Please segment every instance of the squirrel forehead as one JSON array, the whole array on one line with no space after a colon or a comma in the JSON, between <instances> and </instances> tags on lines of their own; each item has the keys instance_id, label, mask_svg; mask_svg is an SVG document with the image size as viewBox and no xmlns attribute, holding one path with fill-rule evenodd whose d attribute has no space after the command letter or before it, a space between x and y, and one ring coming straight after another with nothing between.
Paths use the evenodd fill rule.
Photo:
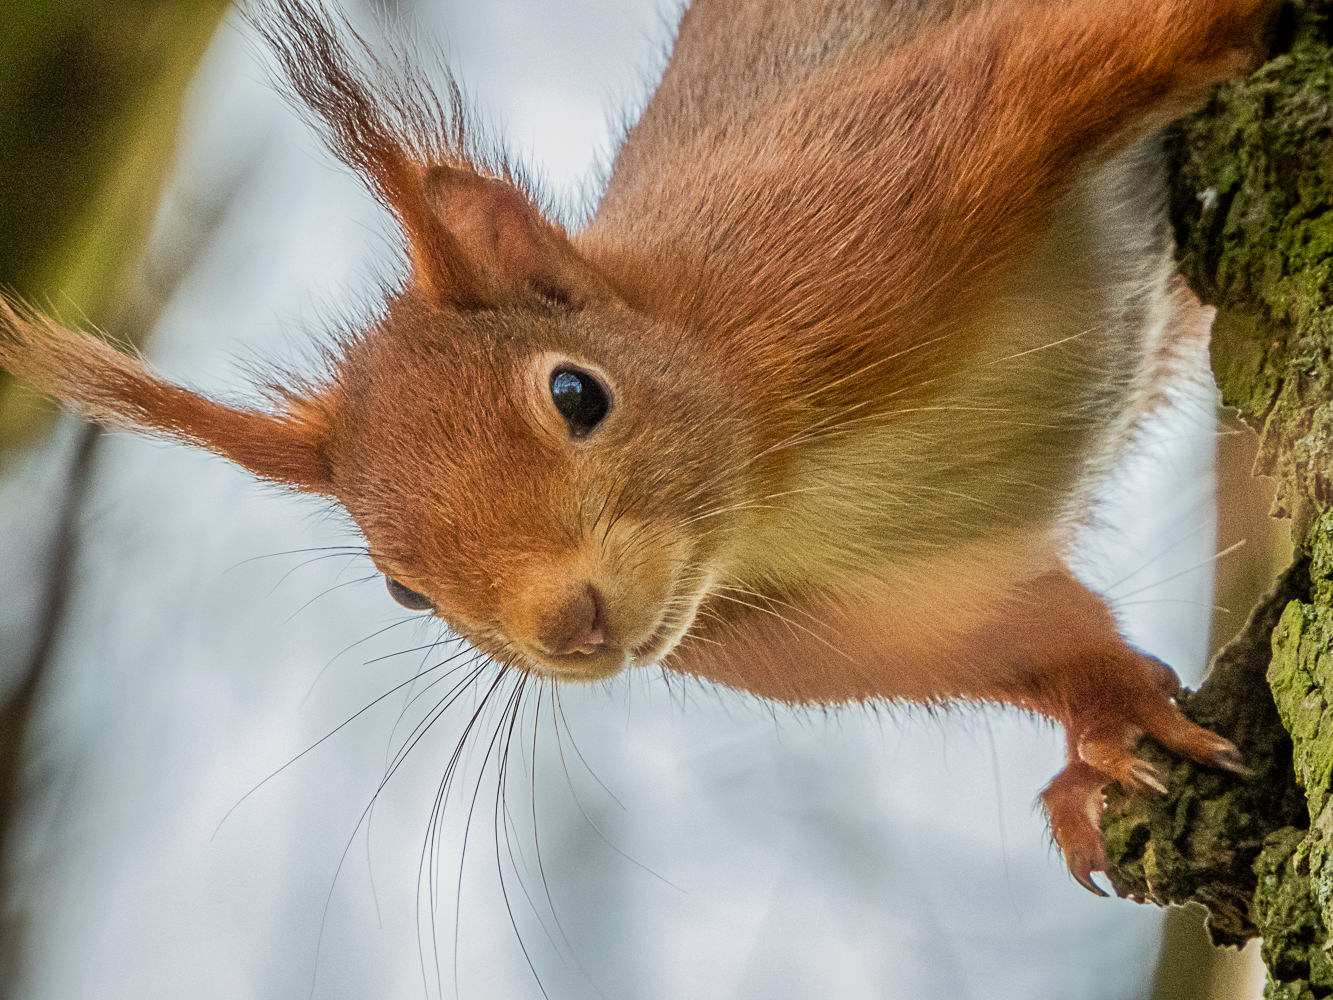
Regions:
<instances>
[{"instance_id":1,"label":"squirrel forehead","mask_svg":"<svg viewBox=\"0 0 1333 1000\"><path fill-rule=\"evenodd\" d=\"M585 367L606 380L610 393L645 397L635 409L651 417L652 388L644 385L646 370L661 388L689 378L654 369L641 355L594 346L597 331L588 332L586 320L549 311L494 310L474 314L417 316L411 324L390 319L347 343L337 367L329 402L335 414L335 452L346 452L349 466L373 461L377 446L459 455L473 445L493 460L516 448L528 460L534 448L551 455L567 451L567 430L539 419L553 408L549 395L549 372L562 363ZM616 425L624 430L632 415L617 413Z\"/></svg>"},{"instance_id":2,"label":"squirrel forehead","mask_svg":"<svg viewBox=\"0 0 1333 1000\"><path fill-rule=\"evenodd\" d=\"M733 421L746 399L727 353L702 351L672 326L615 303L577 310L546 305L465 311L431 307L408 295L390 303L387 315L371 329L345 344L338 368L336 408L357 414L356 433L370 420L378 422L445 420L459 434L471 423L486 437L496 434L498 421L531 421L533 404L548 391L549 369L564 363L586 368L605 381L618 413L617 423L650 421L655 430L706 431L708 421L725 413Z\"/></svg>"},{"instance_id":3,"label":"squirrel forehead","mask_svg":"<svg viewBox=\"0 0 1333 1000\"><path fill-rule=\"evenodd\" d=\"M580 348L582 318L545 319L542 337L530 330L510 333L513 316L468 317L468 326L423 330L379 329L350 345L339 380L333 462L336 493L377 551L397 554L406 562L449 563L473 555L484 562L503 550L536 551L577 534L611 502L620 515L647 521L681 514L679 509L737 485L726 469L742 468L745 437L737 400L692 367L664 363L642 350L586 351ZM608 418L587 438L572 437L550 398L549 373L566 357L606 379L612 400Z\"/></svg>"},{"instance_id":4,"label":"squirrel forehead","mask_svg":"<svg viewBox=\"0 0 1333 1000\"><path fill-rule=\"evenodd\" d=\"M409 299L391 303L383 321L346 346L339 373L348 390L378 397L395 387L413 394L418 386L456 398L475 396L482 401L494 397L490 390L501 381L527 370L535 356L552 351L596 364L605 364L614 351L605 344L606 323L592 321L582 312L540 305L530 308L515 307L465 311L424 306Z\"/></svg>"}]
</instances>

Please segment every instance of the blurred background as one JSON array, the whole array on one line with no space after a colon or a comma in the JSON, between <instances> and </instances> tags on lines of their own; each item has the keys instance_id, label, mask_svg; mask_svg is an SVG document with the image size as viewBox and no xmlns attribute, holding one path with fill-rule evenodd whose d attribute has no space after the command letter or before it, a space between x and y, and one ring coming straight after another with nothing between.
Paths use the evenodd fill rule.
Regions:
<instances>
[{"instance_id":1,"label":"blurred background","mask_svg":"<svg viewBox=\"0 0 1333 1000\"><path fill-rule=\"evenodd\" d=\"M438 634L394 605L338 512L259 484L221 460L183 448L86 428L0 375L0 932L6 997L133 997L880 998L931 996L1081 1000L1257 996L1263 975L1252 954L1213 952L1196 916L1090 897L1067 877L1033 799L1063 763L1062 735L1047 724L992 708L932 716L902 707L797 712L649 671L525 700L501 775L497 711L485 710L469 736L445 808L436 809L441 778L491 678L436 718L441 689L412 683ZM64 319L143 346L160 372L208 392L245 397L248 365L273 359L301 368L325 330L369 315L400 265L393 223L272 92L270 60L244 21L220 2L10 0L0 24L0 284ZM1104 523L1084 542L1080 572L1114 599L1128 635L1197 685L1210 650L1231 635L1281 559L1281 532L1264 525L1265 499L1248 485L1245 435L1216 434L1212 390L1186 386L1107 497ZM379 10L383 33L443 53L488 127L578 222L596 200L598 171L660 72L680 6L656 0L584 0L579 5L421 0ZM385 37L368 9L345 8L371 38ZM1215 514L1217 470L1228 502Z\"/></svg>"}]
</instances>

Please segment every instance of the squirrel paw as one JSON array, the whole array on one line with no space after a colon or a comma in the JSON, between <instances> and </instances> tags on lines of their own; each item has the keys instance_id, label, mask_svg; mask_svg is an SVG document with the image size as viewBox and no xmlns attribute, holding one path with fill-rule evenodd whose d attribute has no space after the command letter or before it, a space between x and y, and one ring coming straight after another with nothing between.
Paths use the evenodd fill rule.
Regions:
<instances>
[{"instance_id":1,"label":"squirrel paw","mask_svg":"<svg viewBox=\"0 0 1333 1000\"><path fill-rule=\"evenodd\" d=\"M1092 872L1105 871L1107 865L1104 844L1100 826L1105 804L1103 789L1107 781L1106 776L1081 760L1073 760L1044 788L1040 798L1048 818L1052 836L1064 855L1069 872L1083 887L1100 896L1108 896L1091 878Z\"/></svg>"},{"instance_id":2,"label":"squirrel paw","mask_svg":"<svg viewBox=\"0 0 1333 1000\"><path fill-rule=\"evenodd\" d=\"M1175 673L1161 661L1126 647L1136 662L1119 663L1101 678L1105 686L1066 722L1070 762L1040 795L1055 840L1065 855L1069 871L1080 884L1099 895L1106 895L1090 878L1091 872L1107 870L1100 825L1105 802L1101 791L1110 780L1118 781L1126 790L1168 793L1166 777L1158 768L1133 754L1140 739L1147 734L1173 753L1199 763L1242 774L1249 774L1236 747L1228 740L1187 720L1171 699L1180 689ZM1106 682L1114 678L1114 691Z\"/></svg>"}]
</instances>

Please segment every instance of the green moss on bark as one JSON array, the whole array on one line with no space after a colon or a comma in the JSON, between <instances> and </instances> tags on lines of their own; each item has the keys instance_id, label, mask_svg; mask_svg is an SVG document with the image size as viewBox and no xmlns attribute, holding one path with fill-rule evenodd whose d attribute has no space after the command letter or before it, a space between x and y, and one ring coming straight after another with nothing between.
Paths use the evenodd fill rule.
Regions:
<instances>
[{"instance_id":1,"label":"green moss on bark","mask_svg":"<svg viewBox=\"0 0 1333 1000\"><path fill-rule=\"evenodd\" d=\"M1333 564L1333 516L1325 512L1312 527L1309 540L1312 550L1310 566L1311 592L1309 601L1291 600L1272 634L1273 654L1268 676L1282 720L1292 739L1294 771L1306 797L1310 827L1298 850L1299 871L1308 884L1307 897L1316 905L1324 928L1333 927L1333 609L1328 602Z\"/></svg>"},{"instance_id":2,"label":"green moss on bark","mask_svg":"<svg viewBox=\"0 0 1333 1000\"><path fill-rule=\"evenodd\" d=\"M1173 212L1182 272L1202 299L1218 307L1212 362L1225 403L1235 407L1264 435L1257 471L1281 480L1275 514L1292 517L1298 542L1309 530L1315 507L1333 500L1325 457L1333 446L1333 371L1327 360L1333 337L1333 71L1329 42L1333 26L1328 0L1311 0L1284 12L1279 41L1290 46L1249 79L1222 87L1206 110L1177 126L1171 139Z\"/></svg>"},{"instance_id":3,"label":"green moss on bark","mask_svg":"<svg viewBox=\"0 0 1333 1000\"><path fill-rule=\"evenodd\" d=\"M1324 947L1327 935L1315 901L1309 874L1304 831L1287 828L1271 834L1254 866L1257 882L1254 911L1264 938L1261 954L1271 974L1264 995L1267 1000L1315 1000L1333 995L1333 963Z\"/></svg>"},{"instance_id":4,"label":"green moss on bark","mask_svg":"<svg viewBox=\"0 0 1333 1000\"><path fill-rule=\"evenodd\" d=\"M1245 780L1212 774L1145 746L1144 753L1170 768L1169 794L1160 798L1109 793L1105 824L1112 882L1120 894L1161 904L1198 900L1210 909L1210 931L1217 943L1233 944L1260 935L1270 980L1265 996L1287 1000L1333 996L1328 927L1333 927L1333 135L1333 2L1307 0L1286 7L1277 28L1274 58L1251 78L1221 88L1204 111L1175 127L1168 143L1172 169L1172 211L1182 272L1201 299L1217 307L1211 360L1224 401L1262 434L1256 471L1280 480L1273 514L1290 517L1298 556L1234 641L1220 653L1202 690L1180 699L1187 716L1235 740L1255 773Z\"/></svg>"},{"instance_id":5,"label":"green moss on bark","mask_svg":"<svg viewBox=\"0 0 1333 1000\"><path fill-rule=\"evenodd\" d=\"M1251 614L1244 630L1217 655L1207 684L1197 693L1182 692L1180 703L1187 716L1236 742L1253 772L1247 779L1177 760L1153 744L1144 744L1139 751L1169 774L1167 796L1127 795L1115 787L1108 789L1105 827L1111 881L1119 895L1164 905L1195 900L1210 909L1209 929L1215 943L1235 945L1262 934L1267 912L1256 906L1259 876L1256 868L1276 833L1303 838L1308 825L1306 805L1292 766L1292 745L1265 680L1271 636L1286 608L1309 594L1308 564L1303 560L1288 570Z\"/></svg>"}]
</instances>

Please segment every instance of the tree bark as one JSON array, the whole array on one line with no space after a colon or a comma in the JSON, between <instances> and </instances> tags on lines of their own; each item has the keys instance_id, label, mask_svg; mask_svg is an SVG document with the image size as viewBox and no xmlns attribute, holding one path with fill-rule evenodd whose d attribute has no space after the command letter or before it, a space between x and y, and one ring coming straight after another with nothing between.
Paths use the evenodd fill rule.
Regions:
<instances>
[{"instance_id":1,"label":"tree bark","mask_svg":"<svg viewBox=\"0 0 1333 1000\"><path fill-rule=\"evenodd\" d=\"M1148 744L1141 752L1170 771L1169 792L1163 797L1132 796L1111 788L1105 820L1111 881L1119 895L1164 905L1196 900L1210 909L1209 929L1216 944L1235 944L1262 935L1270 999L1333 996L1328 928L1333 925L1333 258L1333 2L1307 0L1284 9L1277 25L1273 59L1249 79L1221 87L1205 110L1173 127L1169 142L1172 170L1171 210L1181 271L1202 300L1217 307L1211 360L1224 402L1262 435L1255 472L1279 480L1273 515L1290 518L1296 558L1254 610L1240 634L1219 653L1200 691L1180 698L1187 716L1237 742L1254 774L1245 780L1174 760Z\"/></svg>"}]
</instances>

